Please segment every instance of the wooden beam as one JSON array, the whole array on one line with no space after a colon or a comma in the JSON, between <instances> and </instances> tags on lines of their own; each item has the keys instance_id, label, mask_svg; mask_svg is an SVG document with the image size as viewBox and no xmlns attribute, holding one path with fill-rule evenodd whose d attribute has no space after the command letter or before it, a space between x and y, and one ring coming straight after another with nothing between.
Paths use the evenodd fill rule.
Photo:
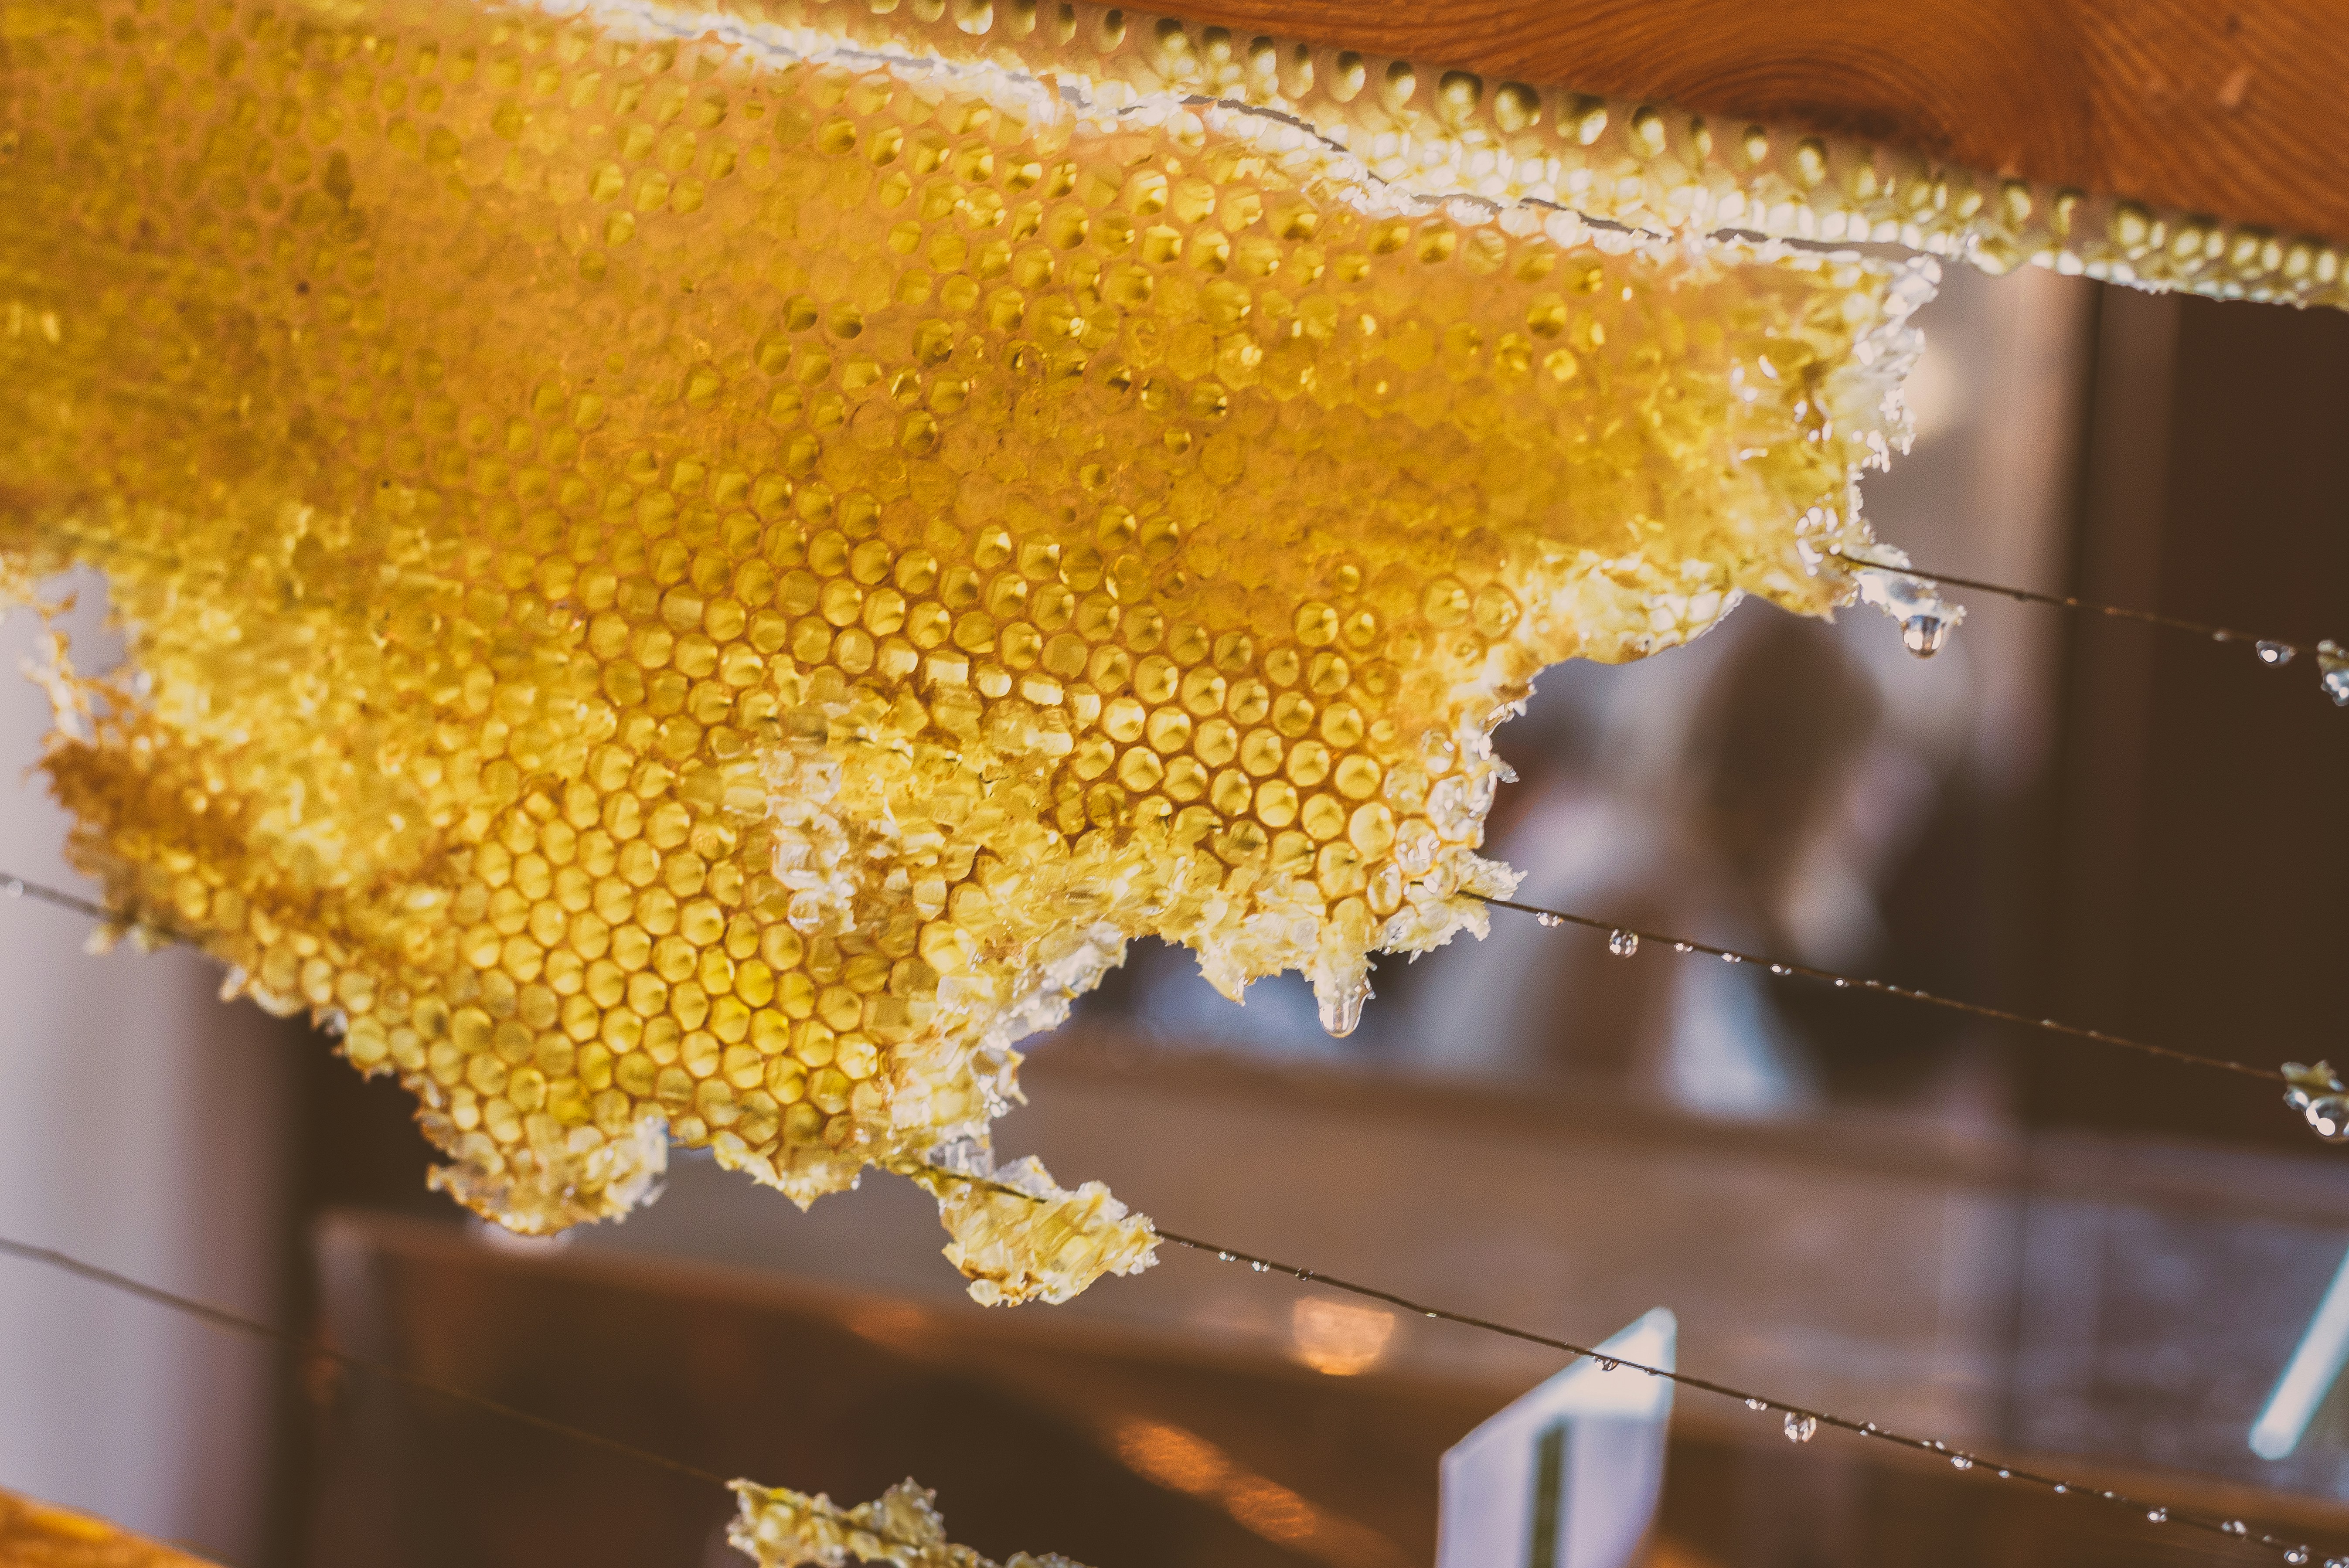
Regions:
<instances>
[{"instance_id":1,"label":"wooden beam","mask_svg":"<svg viewBox=\"0 0 2349 1568\"><path fill-rule=\"evenodd\" d=\"M1611 96L1647 97L1712 115L1747 116L1913 149L1979 169L2052 181L2328 239L2349 240L2349 5L2322 0L1185 0L1185 18Z\"/></svg>"}]
</instances>

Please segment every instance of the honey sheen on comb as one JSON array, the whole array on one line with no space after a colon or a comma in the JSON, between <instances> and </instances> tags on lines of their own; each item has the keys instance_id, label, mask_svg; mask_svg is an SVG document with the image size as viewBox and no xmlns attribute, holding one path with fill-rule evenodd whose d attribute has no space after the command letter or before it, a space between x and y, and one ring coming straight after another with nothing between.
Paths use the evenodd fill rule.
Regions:
<instances>
[{"instance_id":1,"label":"honey sheen on comb","mask_svg":"<svg viewBox=\"0 0 2349 1568\"><path fill-rule=\"evenodd\" d=\"M1339 1033L1359 1017L1373 954L1421 952L1470 929L1514 874L1475 853L1498 772L1487 738L1550 662L1636 658L1697 635L1747 593L1820 614L1852 593L1827 548L1867 549L1855 479L1903 438L1896 397L1932 268L1745 241L1608 230L1542 201L1429 198L1292 119L1073 76L859 46L745 11L703 15L647 5L567 15L459 0L354 0L321 6L94 2L11 10L0 112L0 563L17 594L70 563L101 568L131 649L120 673L53 672L62 722L45 765L77 822L70 851L130 917L195 941L230 967L229 991L328 1019L357 1068L399 1076L461 1202L525 1233L621 1214L653 1186L673 1138L807 1202L875 1166L924 1172L981 1300L1056 1299L1150 1260L1150 1227L1093 1183L1070 1192L1029 1161L981 1189L922 1168L988 1171L988 1125L1016 1094L1017 1049L1145 934L1188 944L1219 988L1301 969Z\"/></svg>"}]
</instances>

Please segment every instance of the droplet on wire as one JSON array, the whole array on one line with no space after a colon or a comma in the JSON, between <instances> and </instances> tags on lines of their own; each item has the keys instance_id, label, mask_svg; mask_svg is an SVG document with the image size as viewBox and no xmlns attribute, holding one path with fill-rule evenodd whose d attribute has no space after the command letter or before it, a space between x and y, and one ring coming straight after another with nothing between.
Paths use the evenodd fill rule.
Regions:
<instances>
[{"instance_id":1,"label":"droplet on wire","mask_svg":"<svg viewBox=\"0 0 2349 1568\"><path fill-rule=\"evenodd\" d=\"M1565 923L1562 917L1557 914L1546 912L1537 913L1537 923L1544 927L1552 928L1562 926Z\"/></svg>"},{"instance_id":2,"label":"droplet on wire","mask_svg":"<svg viewBox=\"0 0 2349 1568\"><path fill-rule=\"evenodd\" d=\"M1945 645L1950 633L1963 620L1965 609L1943 599L1932 583L1880 566L1863 566L1855 575L1863 601L1875 605L1900 624L1903 646L1919 658L1931 657Z\"/></svg>"},{"instance_id":3,"label":"droplet on wire","mask_svg":"<svg viewBox=\"0 0 2349 1568\"><path fill-rule=\"evenodd\" d=\"M1684 942L1674 942L1672 945L1676 953L1684 954L1693 951L1692 944Z\"/></svg>"},{"instance_id":4,"label":"droplet on wire","mask_svg":"<svg viewBox=\"0 0 2349 1568\"><path fill-rule=\"evenodd\" d=\"M2310 1067L2295 1062L2283 1064L2282 1072L2289 1086L2284 1099L2287 1106L2301 1112L2311 1128L2324 1140L2338 1142L2349 1141L2349 1088L2326 1061L2321 1060Z\"/></svg>"},{"instance_id":5,"label":"droplet on wire","mask_svg":"<svg viewBox=\"0 0 2349 1568\"><path fill-rule=\"evenodd\" d=\"M1764 1411L1769 1408L1768 1401L1756 1398L1749 1398L1744 1402L1747 1408L1755 1412Z\"/></svg>"},{"instance_id":6,"label":"droplet on wire","mask_svg":"<svg viewBox=\"0 0 2349 1568\"><path fill-rule=\"evenodd\" d=\"M2147 1511L2147 1517L2149 1522L2165 1523L2168 1519L2168 1510L2164 1507L2155 1507Z\"/></svg>"},{"instance_id":7,"label":"droplet on wire","mask_svg":"<svg viewBox=\"0 0 2349 1568\"><path fill-rule=\"evenodd\" d=\"M1250 1266L1253 1272L1261 1273L1268 1272L1268 1265L1261 1260L1251 1261Z\"/></svg>"},{"instance_id":8,"label":"droplet on wire","mask_svg":"<svg viewBox=\"0 0 2349 1568\"><path fill-rule=\"evenodd\" d=\"M2327 639L2318 643L2317 656L2323 690L2338 706L2349 706L2349 652L2333 640Z\"/></svg>"},{"instance_id":9,"label":"droplet on wire","mask_svg":"<svg viewBox=\"0 0 2349 1568\"><path fill-rule=\"evenodd\" d=\"M1807 1443L1816 1435L1817 1421L1816 1417L1807 1415L1797 1415L1790 1411L1785 1418L1784 1429L1788 1440L1797 1443Z\"/></svg>"},{"instance_id":10,"label":"droplet on wire","mask_svg":"<svg viewBox=\"0 0 2349 1568\"><path fill-rule=\"evenodd\" d=\"M1636 933L1619 928L1610 931L1609 937L1609 950L1614 956L1627 958L1635 954L1639 949L1640 938Z\"/></svg>"},{"instance_id":11,"label":"droplet on wire","mask_svg":"<svg viewBox=\"0 0 2349 1568\"><path fill-rule=\"evenodd\" d=\"M1617 1369L1619 1365L1618 1361L1612 1358L1601 1357L1599 1361L1600 1369L1605 1372L1611 1372Z\"/></svg>"},{"instance_id":12,"label":"droplet on wire","mask_svg":"<svg viewBox=\"0 0 2349 1568\"><path fill-rule=\"evenodd\" d=\"M2304 1546L2294 1546L2284 1553L2284 1560L2287 1563L2296 1565L2307 1563L2310 1554Z\"/></svg>"},{"instance_id":13,"label":"droplet on wire","mask_svg":"<svg viewBox=\"0 0 2349 1568\"><path fill-rule=\"evenodd\" d=\"M2247 1534L2247 1527L2243 1521L2238 1520L2230 1520L2220 1525L2222 1532L2234 1536L2240 1537Z\"/></svg>"},{"instance_id":14,"label":"droplet on wire","mask_svg":"<svg viewBox=\"0 0 2349 1568\"><path fill-rule=\"evenodd\" d=\"M1951 618L1938 614L1923 614L1909 617L1902 622L1902 642L1908 651L1920 657L1930 657L1942 647L1954 623Z\"/></svg>"},{"instance_id":15,"label":"droplet on wire","mask_svg":"<svg viewBox=\"0 0 2349 1568\"><path fill-rule=\"evenodd\" d=\"M1962 1471L1971 1470L1974 1462L1971 1457L1961 1453L1950 1456L1952 1468Z\"/></svg>"},{"instance_id":16,"label":"droplet on wire","mask_svg":"<svg viewBox=\"0 0 2349 1568\"><path fill-rule=\"evenodd\" d=\"M2297 649L2290 644L2262 639L2255 645L2256 653L2261 662L2269 666L2279 667L2290 664L2295 656Z\"/></svg>"}]
</instances>

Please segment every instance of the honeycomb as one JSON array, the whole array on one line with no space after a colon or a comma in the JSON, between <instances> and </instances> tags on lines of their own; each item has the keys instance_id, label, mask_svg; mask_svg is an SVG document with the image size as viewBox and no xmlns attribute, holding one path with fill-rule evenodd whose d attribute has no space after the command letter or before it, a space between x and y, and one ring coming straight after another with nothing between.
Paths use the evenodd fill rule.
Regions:
<instances>
[{"instance_id":1,"label":"honeycomb","mask_svg":"<svg viewBox=\"0 0 2349 1568\"><path fill-rule=\"evenodd\" d=\"M460 1201L523 1233L619 1215L654 1189L672 1139L807 1202L879 1165L931 1183L981 1300L1055 1299L1150 1260L1151 1228L1102 1191L1014 1167L1015 1196L936 1173L990 1171L989 1121L1016 1098L1017 1049L1147 933L1188 944L1222 991L1298 968L1335 1033L1355 1026L1377 953L1417 953L1472 930L1514 874L1475 853L1500 769L1488 738L1550 662L1639 657L1700 634L1747 593L1822 614L1855 591L1833 549L1869 552L1855 480L1904 438L1896 395L1934 269L1745 238L1637 234L1552 205L1387 181L1306 118L1134 83L1099 13L915 6L905 17L615 6L571 15L464 1L78 0L9 5L0 48L0 585L24 598L69 565L101 570L131 653L119 672L47 671L60 721L44 765L77 823L69 850L132 923L194 941L229 967L224 991L325 1019L360 1071L398 1075Z\"/></svg>"},{"instance_id":2,"label":"honeycomb","mask_svg":"<svg viewBox=\"0 0 2349 1568\"><path fill-rule=\"evenodd\" d=\"M0 1490L0 1568L206 1568L199 1559L127 1532L111 1524L85 1514L42 1503Z\"/></svg>"},{"instance_id":3,"label":"honeycomb","mask_svg":"<svg viewBox=\"0 0 2349 1568\"><path fill-rule=\"evenodd\" d=\"M740 1480L732 1483L738 1498L738 1514L729 1532L730 1543L764 1568L798 1568L802 1563L840 1568L852 1562L891 1564L895 1568L998 1568L991 1559L948 1541L932 1493L909 1478L875 1501L842 1511L822 1494L813 1496ZM1035 1556L1020 1551L1001 1568L1081 1568L1056 1553Z\"/></svg>"}]
</instances>

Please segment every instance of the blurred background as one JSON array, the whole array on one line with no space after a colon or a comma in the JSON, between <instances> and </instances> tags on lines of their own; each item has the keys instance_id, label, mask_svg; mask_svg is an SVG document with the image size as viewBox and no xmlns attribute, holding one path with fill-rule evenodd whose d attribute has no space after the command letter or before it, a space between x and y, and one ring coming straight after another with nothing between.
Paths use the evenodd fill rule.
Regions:
<instances>
[{"instance_id":1,"label":"blurred background","mask_svg":"<svg viewBox=\"0 0 2349 1568\"><path fill-rule=\"evenodd\" d=\"M2329 1406L2287 1459L2255 1458L2246 1434L2349 1247L2349 1151L2321 1146L2271 1089L1658 949L1612 957L1603 934L1498 914L1491 938L1381 970L1361 1032L1328 1039L1301 983L1264 982L1237 1008L1207 990L1188 954L1145 942L1056 1035L1030 1042L1028 1106L998 1125L1000 1155L1040 1154L1063 1181L1097 1178L1170 1227L1588 1344L1661 1303L1678 1313L1685 1369L2278 1528L2349 1551L2349 1419ZM990 1553L1053 1549L1103 1568L1432 1562L1437 1454L1556 1366L1546 1353L1183 1252L1061 1308L981 1309L962 1297L928 1199L884 1179L806 1213L688 1156L657 1203L623 1223L540 1244L487 1233L429 1193L404 1095L358 1080L304 1028L207 1001L216 979L186 954L81 956L82 921L0 899L0 1230L709 1469L862 1501L911 1472L936 1490L956 1537ZM1527 872L1524 899L2265 1064L2342 1054L2349 728L2304 661L2274 672L2240 646L1962 593L1971 614L1937 658L1916 660L1872 610L1822 625L1751 604L1699 644L1627 668L1559 667L1497 743L1523 781L1500 792L1487 849ZM2349 628L2349 319L2116 292L2035 272L1997 282L1958 271L1926 315L1915 452L1866 489L1878 531L1926 565L2312 642ZM285 1359L88 1285L0 1258L0 1485L97 1510L244 1568L722 1564L728 1500L696 1482L493 1418ZM1655 1568L2251 1562L2252 1553L1826 1434L1795 1448L1772 1417L1687 1393L1678 1402ZM0 679L5 869L61 885L63 820L27 775L47 715L32 685ZM103 663L97 583L73 618L80 662ZM40 629L20 614L0 625L7 662L33 656Z\"/></svg>"}]
</instances>

